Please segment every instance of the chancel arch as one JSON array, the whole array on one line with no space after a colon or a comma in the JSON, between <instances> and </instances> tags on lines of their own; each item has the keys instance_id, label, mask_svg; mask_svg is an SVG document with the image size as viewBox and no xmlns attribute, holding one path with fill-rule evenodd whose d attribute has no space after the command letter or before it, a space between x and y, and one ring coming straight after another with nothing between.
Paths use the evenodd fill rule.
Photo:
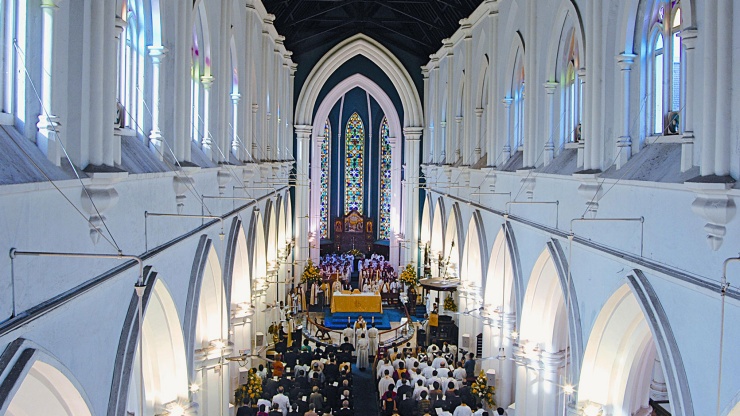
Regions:
<instances>
[{"instance_id":1,"label":"chancel arch","mask_svg":"<svg viewBox=\"0 0 740 416\"><path fill-rule=\"evenodd\" d=\"M232 251L227 251L227 259L231 256L231 275L230 294L226 296L229 300L230 320L232 334L229 338L233 343L233 350L237 352L251 348L252 330L252 321L255 311L255 306L252 301L251 263L245 230L240 220L235 219L232 224L230 240ZM230 391L234 390L238 384L239 370L239 362L230 362Z\"/></svg>"},{"instance_id":2,"label":"chancel arch","mask_svg":"<svg viewBox=\"0 0 740 416\"><path fill-rule=\"evenodd\" d=\"M261 213L258 209L254 209L250 218L247 233L247 245L250 251L252 286L252 304L255 305L266 303L266 293L269 286L267 276L267 263L266 259L267 253L264 227ZM255 314L255 327L263 328L265 324L265 318L264 314Z\"/></svg>"},{"instance_id":3,"label":"chancel arch","mask_svg":"<svg viewBox=\"0 0 740 416\"><path fill-rule=\"evenodd\" d=\"M421 228L420 235L420 239L424 248L431 250L431 246L430 248L429 245L431 241L432 225L433 220L432 217L433 213L432 209L434 208L432 197L428 193L424 200L422 211Z\"/></svg>"},{"instance_id":4,"label":"chancel arch","mask_svg":"<svg viewBox=\"0 0 740 416\"><path fill-rule=\"evenodd\" d=\"M0 414L11 416L50 415L67 416L92 416L91 407L84 391L70 371L55 359L28 340L18 339L3 353L3 358L13 363L13 367L2 382L4 392L0 394ZM12 349L16 349L13 357L8 356Z\"/></svg>"},{"instance_id":5,"label":"chancel arch","mask_svg":"<svg viewBox=\"0 0 740 416\"><path fill-rule=\"evenodd\" d=\"M313 121L312 132L313 142L311 146L311 189L317 189L311 195L310 232L322 238L330 238L331 232L328 228L324 233L324 226L332 221L330 211L324 209L331 206L332 202L330 196L335 185L332 176L342 178L345 166L344 159L331 153L332 148L338 150L339 155L348 156L341 140L338 146L331 146L333 139L345 138L346 128L341 119L336 129L340 135L335 131L333 137L325 138L327 134L331 135L333 130L328 122L330 113L338 102L342 102L346 94L359 87L377 102L387 121L389 150L390 154L390 176L389 180L391 192L390 203L390 220L388 233L392 263L397 255L398 242L396 237L402 230L399 218L401 211L401 182L402 148L400 144L403 136L400 117L390 96L375 82L364 75L356 73L343 80L330 90L318 106ZM379 148L366 148L382 141L384 137L377 137L372 140L368 134L375 126L369 124L371 120L362 120L364 139L364 154L379 156ZM379 177L380 173L376 167L367 172L373 177L363 178L365 183L375 182L375 177ZM314 262L318 261L319 247L311 251ZM338 197L346 197L334 190L334 195ZM332 166L330 160L343 162ZM373 124L379 124L381 120L372 120ZM326 183L327 195L322 194ZM373 207L373 212L378 212L379 208ZM367 194L364 199L369 199Z\"/></svg>"}]
</instances>

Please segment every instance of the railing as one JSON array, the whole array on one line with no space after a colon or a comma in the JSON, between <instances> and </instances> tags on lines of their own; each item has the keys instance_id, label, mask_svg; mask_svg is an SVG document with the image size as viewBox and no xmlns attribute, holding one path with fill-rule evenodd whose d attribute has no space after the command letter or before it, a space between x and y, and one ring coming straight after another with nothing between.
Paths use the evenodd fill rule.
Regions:
<instances>
[{"instance_id":1,"label":"railing","mask_svg":"<svg viewBox=\"0 0 740 416\"><path fill-rule=\"evenodd\" d=\"M412 339L415 333L408 310L404 308L406 318L406 322L394 328L383 331L379 331L378 336L378 347L387 348L402 344ZM316 332L321 332L330 336L330 338L332 333L338 334L339 339L341 342L341 331L331 329L325 326L321 325L315 320L310 317L310 312L306 312L306 322L304 336L318 345L327 346L331 345L337 347L340 345L332 343L333 337L331 340L321 339L316 336ZM384 341L380 341L385 334L394 333L391 338Z\"/></svg>"}]
</instances>

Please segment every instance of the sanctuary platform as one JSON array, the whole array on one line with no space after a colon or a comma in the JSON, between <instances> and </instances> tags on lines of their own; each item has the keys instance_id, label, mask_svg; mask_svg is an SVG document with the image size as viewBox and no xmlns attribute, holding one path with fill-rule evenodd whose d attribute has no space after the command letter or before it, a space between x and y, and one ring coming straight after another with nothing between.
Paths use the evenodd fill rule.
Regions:
<instances>
[{"instance_id":1,"label":"sanctuary platform","mask_svg":"<svg viewBox=\"0 0 740 416\"><path fill-rule=\"evenodd\" d=\"M361 315L368 324L368 329L374 316L375 327L380 330L386 330L391 329L391 324L390 313L375 313L353 312L341 312L339 313L326 314L325 318L324 325L333 330L343 330L346 326L349 318L353 327L359 315Z\"/></svg>"}]
</instances>

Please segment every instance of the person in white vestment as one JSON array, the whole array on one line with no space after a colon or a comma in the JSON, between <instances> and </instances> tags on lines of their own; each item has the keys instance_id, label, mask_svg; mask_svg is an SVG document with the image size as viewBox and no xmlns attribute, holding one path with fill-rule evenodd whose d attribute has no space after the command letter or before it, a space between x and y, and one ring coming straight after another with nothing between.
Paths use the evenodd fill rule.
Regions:
<instances>
[{"instance_id":1,"label":"person in white vestment","mask_svg":"<svg viewBox=\"0 0 740 416\"><path fill-rule=\"evenodd\" d=\"M471 408L465 403L463 401L454 411L453 416L472 416L473 413Z\"/></svg>"},{"instance_id":2,"label":"person in white vestment","mask_svg":"<svg viewBox=\"0 0 740 416\"><path fill-rule=\"evenodd\" d=\"M378 342L378 330L375 326L375 322L371 323L371 328L367 332L369 340L369 355L373 356L377 356Z\"/></svg>"},{"instance_id":3,"label":"person in white vestment","mask_svg":"<svg viewBox=\"0 0 740 416\"><path fill-rule=\"evenodd\" d=\"M347 338L349 343L355 346L355 332L354 330L349 323L348 323L346 328L343 329L342 334L342 339Z\"/></svg>"},{"instance_id":4,"label":"person in white vestment","mask_svg":"<svg viewBox=\"0 0 740 416\"><path fill-rule=\"evenodd\" d=\"M357 341L357 359L356 364L359 369L363 372L369 365L369 342L364 333L360 333L360 337Z\"/></svg>"}]
</instances>

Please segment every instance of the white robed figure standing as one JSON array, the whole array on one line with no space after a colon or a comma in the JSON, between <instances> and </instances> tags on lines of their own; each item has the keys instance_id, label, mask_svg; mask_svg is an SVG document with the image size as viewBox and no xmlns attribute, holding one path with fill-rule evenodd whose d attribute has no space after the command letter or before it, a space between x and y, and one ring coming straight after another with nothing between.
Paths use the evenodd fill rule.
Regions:
<instances>
[{"instance_id":1,"label":"white robed figure standing","mask_svg":"<svg viewBox=\"0 0 740 416\"><path fill-rule=\"evenodd\" d=\"M356 343L357 355L357 359L356 364L359 369L363 372L369 365L369 343L368 339L364 333L362 333Z\"/></svg>"},{"instance_id":2,"label":"white robed figure standing","mask_svg":"<svg viewBox=\"0 0 740 416\"><path fill-rule=\"evenodd\" d=\"M374 323L372 323L370 328L368 329L367 333L369 340L369 354L373 356L377 356L378 342L378 329L376 328Z\"/></svg>"}]
</instances>

